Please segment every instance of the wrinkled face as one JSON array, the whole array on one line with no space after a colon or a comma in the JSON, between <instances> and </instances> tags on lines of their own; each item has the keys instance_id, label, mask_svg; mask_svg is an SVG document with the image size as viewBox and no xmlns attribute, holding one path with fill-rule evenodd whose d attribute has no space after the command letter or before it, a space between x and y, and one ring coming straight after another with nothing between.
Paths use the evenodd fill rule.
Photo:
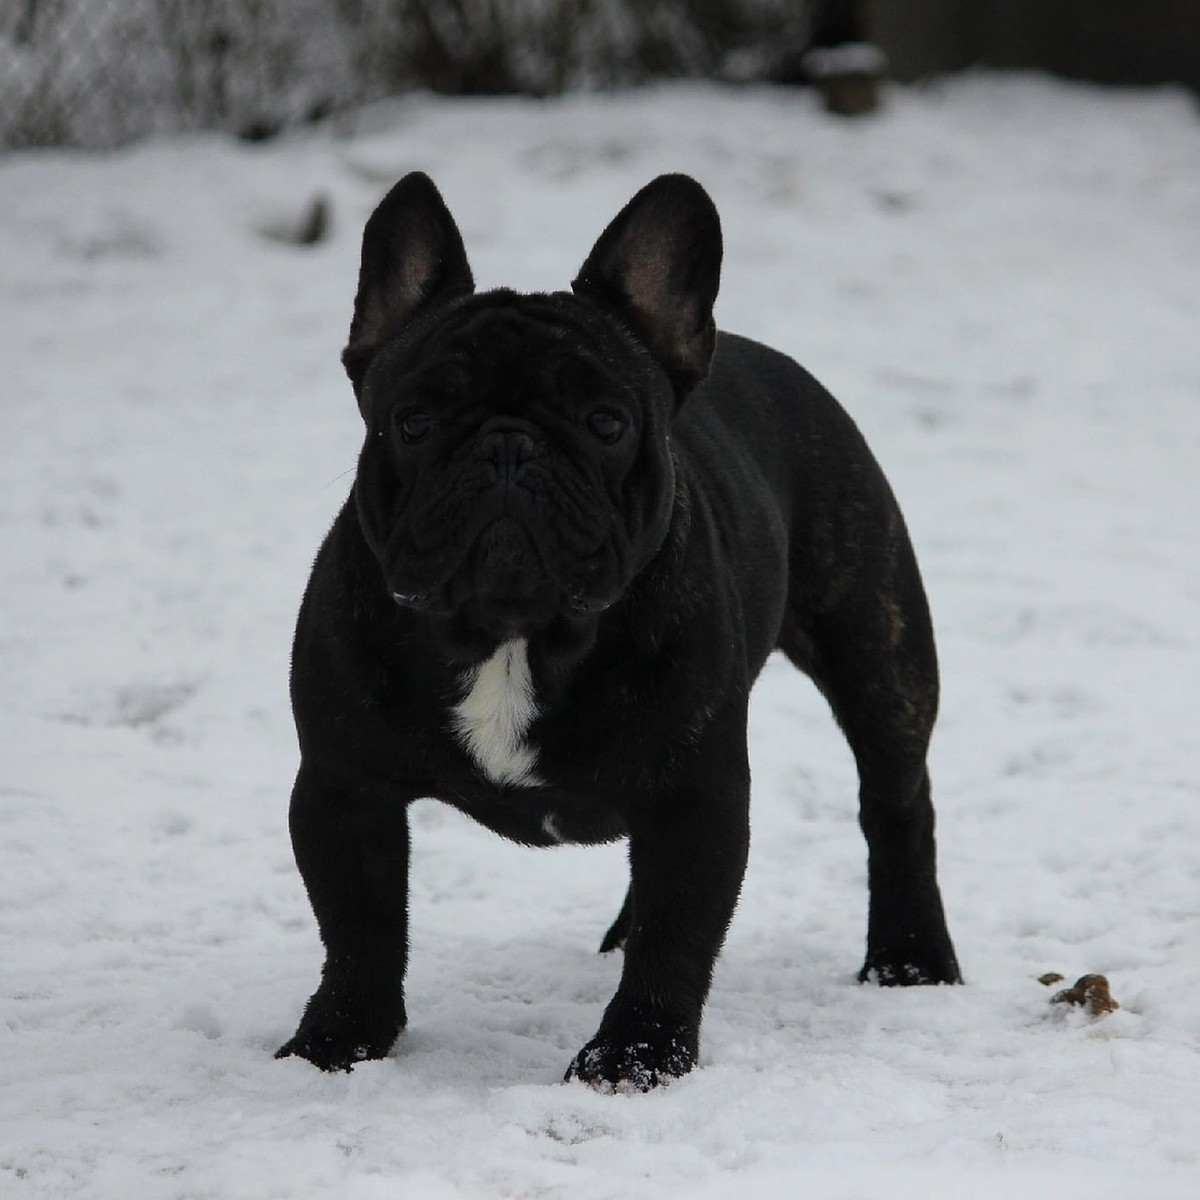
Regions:
<instances>
[{"instance_id":1,"label":"wrinkled face","mask_svg":"<svg viewBox=\"0 0 1200 1200\"><path fill-rule=\"evenodd\" d=\"M362 528L397 604L436 615L458 617L474 628L500 638L531 634L563 615L597 614L615 602L662 545L670 520L675 487L666 433L674 402L667 379L618 327L585 302L565 293L528 296L497 292L465 298L380 351L363 379L360 401L367 429L354 492Z\"/></svg>"},{"instance_id":2,"label":"wrinkled face","mask_svg":"<svg viewBox=\"0 0 1200 1200\"><path fill-rule=\"evenodd\" d=\"M670 525L676 489L666 427L687 395L706 376L716 337L712 314L720 274L721 238L717 212L701 186L683 175L663 175L647 184L604 229L567 292L523 296L504 290L477 295L459 230L431 179L411 171L389 191L366 222L350 337L342 356L367 428L354 489L361 527L394 601L403 607L452 621L464 645L531 634L558 623L557 646L586 641L590 620L617 601L664 544Z\"/></svg>"}]
</instances>

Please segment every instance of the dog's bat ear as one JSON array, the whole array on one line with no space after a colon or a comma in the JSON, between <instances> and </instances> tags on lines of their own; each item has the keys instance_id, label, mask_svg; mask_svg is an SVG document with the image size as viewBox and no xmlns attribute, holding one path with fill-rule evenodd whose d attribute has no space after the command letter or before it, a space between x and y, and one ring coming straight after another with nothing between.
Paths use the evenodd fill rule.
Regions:
<instances>
[{"instance_id":1,"label":"dog's bat ear","mask_svg":"<svg viewBox=\"0 0 1200 1200\"><path fill-rule=\"evenodd\" d=\"M708 194L694 179L678 173L658 176L633 197L600 236L572 285L574 292L616 312L668 372L680 399L706 377L716 337L712 311L718 289L722 256L722 239L718 214Z\"/></svg>"},{"instance_id":2,"label":"dog's bat ear","mask_svg":"<svg viewBox=\"0 0 1200 1200\"><path fill-rule=\"evenodd\" d=\"M364 228L359 279L348 343L341 359L357 393L370 361L381 346L427 304L471 293L474 283L459 230L432 180L421 171L406 174L380 202Z\"/></svg>"}]
</instances>

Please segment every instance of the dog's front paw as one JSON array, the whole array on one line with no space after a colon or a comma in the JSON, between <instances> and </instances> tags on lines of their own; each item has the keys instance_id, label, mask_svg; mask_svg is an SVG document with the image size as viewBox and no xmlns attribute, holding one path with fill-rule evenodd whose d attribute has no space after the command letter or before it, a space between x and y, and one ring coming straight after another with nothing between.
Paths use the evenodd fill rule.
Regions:
<instances>
[{"instance_id":1,"label":"dog's front paw","mask_svg":"<svg viewBox=\"0 0 1200 1200\"><path fill-rule=\"evenodd\" d=\"M349 1072L355 1063L385 1057L390 1047L390 1042L386 1047L346 1039L333 1032L317 1032L303 1033L299 1031L276 1051L274 1058L301 1057L326 1072L342 1071Z\"/></svg>"},{"instance_id":2,"label":"dog's front paw","mask_svg":"<svg viewBox=\"0 0 1200 1200\"><path fill-rule=\"evenodd\" d=\"M275 1052L274 1058L301 1057L326 1072L350 1072L356 1063L385 1058L389 1052L397 1035L373 1039L349 1038L339 1032L317 1030L299 1031Z\"/></svg>"},{"instance_id":3,"label":"dog's front paw","mask_svg":"<svg viewBox=\"0 0 1200 1200\"><path fill-rule=\"evenodd\" d=\"M370 1019L356 1018L336 1005L324 1001L318 992L310 1002L294 1036L276 1051L274 1058L301 1057L324 1071L350 1071L355 1063L387 1057L404 1024L402 1012L399 1017Z\"/></svg>"},{"instance_id":4,"label":"dog's front paw","mask_svg":"<svg viewBox=\"0 0 1200 1200\"><path fill-rule=\"evenodd\" d=\"M900 947L886 947L869 951L865 963L858 976L859 982L874 982L884 987L948 984L962 984L962 977L953 948L947 938L943 943L940 939L933 944L924 946L911 944Z\"/></svg>"},{"instance_id":5,"label":"dog's front paw","mask_svg":"<svg viewBox=\"0 0 1200 1200\"><path fill-rule=\"evenodd\" d=\"M696 1032L685 1027L654 1023L624 1031L614 1030L600 1033L578 1053L564 1077L567 1081L578 1079L601 1091L626 1093L647 1091L691 1071L697 1061L698 1037Z\"/></svg>"}]
</instances>

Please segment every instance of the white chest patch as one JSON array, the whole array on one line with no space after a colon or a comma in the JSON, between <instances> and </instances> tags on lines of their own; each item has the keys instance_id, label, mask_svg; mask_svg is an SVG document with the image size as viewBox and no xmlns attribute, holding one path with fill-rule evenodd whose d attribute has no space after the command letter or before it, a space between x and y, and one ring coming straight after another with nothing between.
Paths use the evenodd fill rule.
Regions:
<instances>
[{"instance_id":1,"label":"white chest patch","mask_svg":"<svg viewBox=\"0 0 1200 1200\"><path fill-rule=\"evenodd\" d=\"M538 711L527 655L526 639L514 639L501 644L489 659L466 672L462 679L465 694L461 702L451 710L451 722L459 742L488 779L497 784L537 786L540 782L535 775L536 753L525 743L525 736Z\"/></svg>"}]
</instances>

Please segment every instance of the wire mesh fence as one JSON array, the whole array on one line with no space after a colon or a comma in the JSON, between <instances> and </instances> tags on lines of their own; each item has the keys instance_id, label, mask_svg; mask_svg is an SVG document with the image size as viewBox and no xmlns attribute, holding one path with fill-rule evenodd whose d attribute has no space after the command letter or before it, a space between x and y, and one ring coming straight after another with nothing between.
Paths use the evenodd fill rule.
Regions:
<instances>
[{"instance_id":1,"label":"wire mesh fence","mask_svg":"<svg viewBox=\"0 0 1200 1200\"><path fill-rule=\"evenodd\" d=\"M418 85L449 92L550 94L574 86L607 86L666 74L761 78L804 40L806 0L0 0L0 148L65 145L107 148L156 132L204 128L223 129L248 137L267 136L282 127Z\"/></svg>"},{"instance_id":2,"label":"wire mesh fence","mask_svg":"<svg viewBox=\"0 0 1200 1200\"><path fill-rule=\"evenodd\" d=\"M0 11L0 146L75 145L105 148L165 129L218 128L254 135L339 106L365 100L386 90L381 64L386 27L394 22L393 5L365 0L10 0Z\"/></svg>"}]
</instances>

